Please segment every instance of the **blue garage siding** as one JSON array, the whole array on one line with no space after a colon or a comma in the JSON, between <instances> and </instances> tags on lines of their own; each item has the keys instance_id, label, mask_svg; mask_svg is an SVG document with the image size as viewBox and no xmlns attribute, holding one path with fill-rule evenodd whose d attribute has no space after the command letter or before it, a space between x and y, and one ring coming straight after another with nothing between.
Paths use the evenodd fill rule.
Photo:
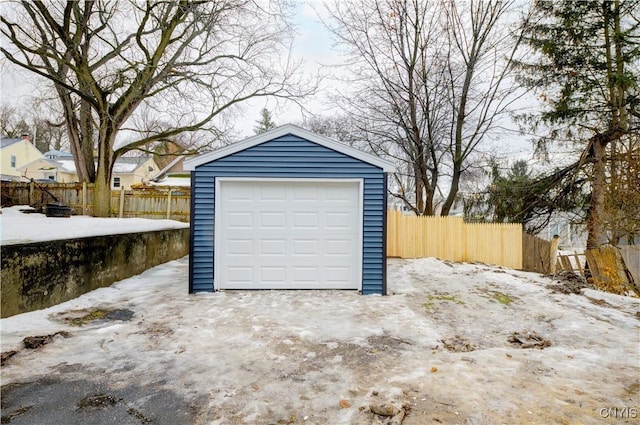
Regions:
<instances>
[{"instance_id":1,"label":"blue garage siding","mask_svg":"<svg viewBox=\"0 0 640 425\"><path fill-rule=\"evenodd\" d=\"M192 227L192 237L190 287L191 292L213 291L214 241L215 177L297 178L362 178L364 182L364 193L362 290L364 294L383 294L384 254L384 237L383 228L385 201L385 174L380 168L293 135L287 135L196 167L192 180L192 193L193 201L191 221Z\"/></svg>"}]
</instances>

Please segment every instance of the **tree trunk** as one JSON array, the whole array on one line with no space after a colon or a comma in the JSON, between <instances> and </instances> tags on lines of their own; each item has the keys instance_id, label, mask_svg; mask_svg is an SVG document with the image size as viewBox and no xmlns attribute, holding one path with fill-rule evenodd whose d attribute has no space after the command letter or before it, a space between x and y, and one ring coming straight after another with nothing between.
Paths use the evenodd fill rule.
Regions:
<instances>
[{"instance_id":1,"label":"tree trunk","mask_svg":"<svg viewBox=\"0 0 640 425\"><path fill-rule=\"evenodd\" d=\"M589 211L587 219L587 229L588 233L587 242L587 249L596 249L600 247L605 240L605 234L602 221L602 217L605 205L605 195L604 191L605 187L606 151L606 144L600 138L596 138L593 142L593 158L594 167L593 172L591 196Z\"/></svg>"},{"instance_id":2,"label":"tree trunk","mask_svg":"<svg viewBox=\"0 0 640 425\"><path fill-rule=\"evenodd\" d=\"M93 215L96 217L110 217L111 188L110 179L107 171L100 167L99 167L94 187L93 200Z\"/></svg>"},{"instance_id":3,"label":"tree trunk","mask_svg":"<svg viewBox=\"0 0 640 425\"><path fill-rule=\"evenodd\" d=\"M423 185L423 180L422 180L420 167L416 164L414 166L415 198L415 202L416 208L418 212L418 215L423 215L424 213Z\"/></svg>"},{"instance_id":4,"label":"tree trunk","mask_svg":"<svg viewBox=\"0 0 640 425\"><path fill-rule=\"evenodd\" d=\"M456 198L457 194L459 190L460 178L460 165L454 165L454 170L452 178L451 187L449 191L448 195L443 205L441 215L444 216L448 216L450 213Z\"/></svg>"},{"instance_id":5,"label":"tree trunk","mask_svg":"<svg viewBox=\"0 0 640 425\"><path fill-rule=\"evenodd\" d=\"M97 172L94 189L94 217L110 217L111 190L111 178L114 159L113 146L115 138L115 132L111 131L108 125L103 124L100 132L99 141Z\"/></svg>"},{"instance_id":6,"label":"tree trunk","mask_svg":"<svg viewBox=\"0 0 640 425\"><path fill-rule=\"evenodd\" d=\"M94 182L96 177L95 170L93 150L93 139L92 135L93 127L91 121L91 111L89 103L81 99L81 105L80 113L84 118L79 120L74 106L74 102L69 93L63 88L58 86L57 89L60 101L62 105L66 123L66 127L69 139L70 149L73 156L77 174L79 181Z\"/></svg>"}]
</instances>

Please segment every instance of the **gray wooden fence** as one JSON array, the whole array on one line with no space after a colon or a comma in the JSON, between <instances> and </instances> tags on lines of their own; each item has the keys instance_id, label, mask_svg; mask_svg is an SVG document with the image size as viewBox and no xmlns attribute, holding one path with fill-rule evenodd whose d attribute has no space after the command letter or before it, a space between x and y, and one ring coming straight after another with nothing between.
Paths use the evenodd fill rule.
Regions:
<instances>
[{"instance_id":1,"label":"gray wooden fence","mask_svg":"<svg viewBox=\"0 0 640 425\"><path fill-rule=\"evenodd\" d=\"M157 219L170 219L189 222L190 204L190 189L186 187L146 187L127 190L115 190L111 192L111 216L125 218L135 217ZM47 203L56 202L61 202L71 207L75 215L93 215L93 184L79 183L34 183L2 182L1 189L2 206L21 205L29 205L40 211Z\"/></svg>"},{"instance_id":2,"label":"gray wooden fence","mask_svg":"<svg viewBox=\"0 0 640 425\"><path fill-rule=\"evenodd\" d=\"M618 246L620 252L625 262L625 265L632 275L634 280L637 285L640 285L640 246Z\"/></svg>"}]
</instances>

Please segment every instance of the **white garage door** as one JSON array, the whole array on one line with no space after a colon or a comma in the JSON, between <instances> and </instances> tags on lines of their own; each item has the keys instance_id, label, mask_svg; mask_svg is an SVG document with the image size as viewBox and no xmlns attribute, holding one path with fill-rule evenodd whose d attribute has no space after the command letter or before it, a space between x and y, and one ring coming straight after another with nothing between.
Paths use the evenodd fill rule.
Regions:
<instances>
[{"instance_id":1,"label":"white garage door","mask_svg":"<svg viewBox=\"0 0 640 425\"><path fill-rule=\"evenodd\" d=\"M215 286L220 289L361 289L362 225L362 180L246 180L218 178L216 182L215 259Z\"/></svg>"}]
</instances>

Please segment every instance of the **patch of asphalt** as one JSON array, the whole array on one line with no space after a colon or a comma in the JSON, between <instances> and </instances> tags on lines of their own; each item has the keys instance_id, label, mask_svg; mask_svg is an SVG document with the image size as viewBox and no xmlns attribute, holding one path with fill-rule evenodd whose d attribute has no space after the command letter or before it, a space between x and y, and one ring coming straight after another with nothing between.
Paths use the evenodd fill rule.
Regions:
<instances>
[{"instance_id":1,"label":"patch of asphalt","mask_svg":"<svg viewBox=\"0 0 640 425\"><path fill-rule=\"evenodd\" d=\"M64 424L87 425L170 425L195 423L195 406L171 391L154 386L139 386L135 385L111 387L108 382L84 380L66 380L58 376L39 379L31 382L15 383L2 386L1 392L2 424L23 425L53 425Z\"/></svg>"}]
</instances>

